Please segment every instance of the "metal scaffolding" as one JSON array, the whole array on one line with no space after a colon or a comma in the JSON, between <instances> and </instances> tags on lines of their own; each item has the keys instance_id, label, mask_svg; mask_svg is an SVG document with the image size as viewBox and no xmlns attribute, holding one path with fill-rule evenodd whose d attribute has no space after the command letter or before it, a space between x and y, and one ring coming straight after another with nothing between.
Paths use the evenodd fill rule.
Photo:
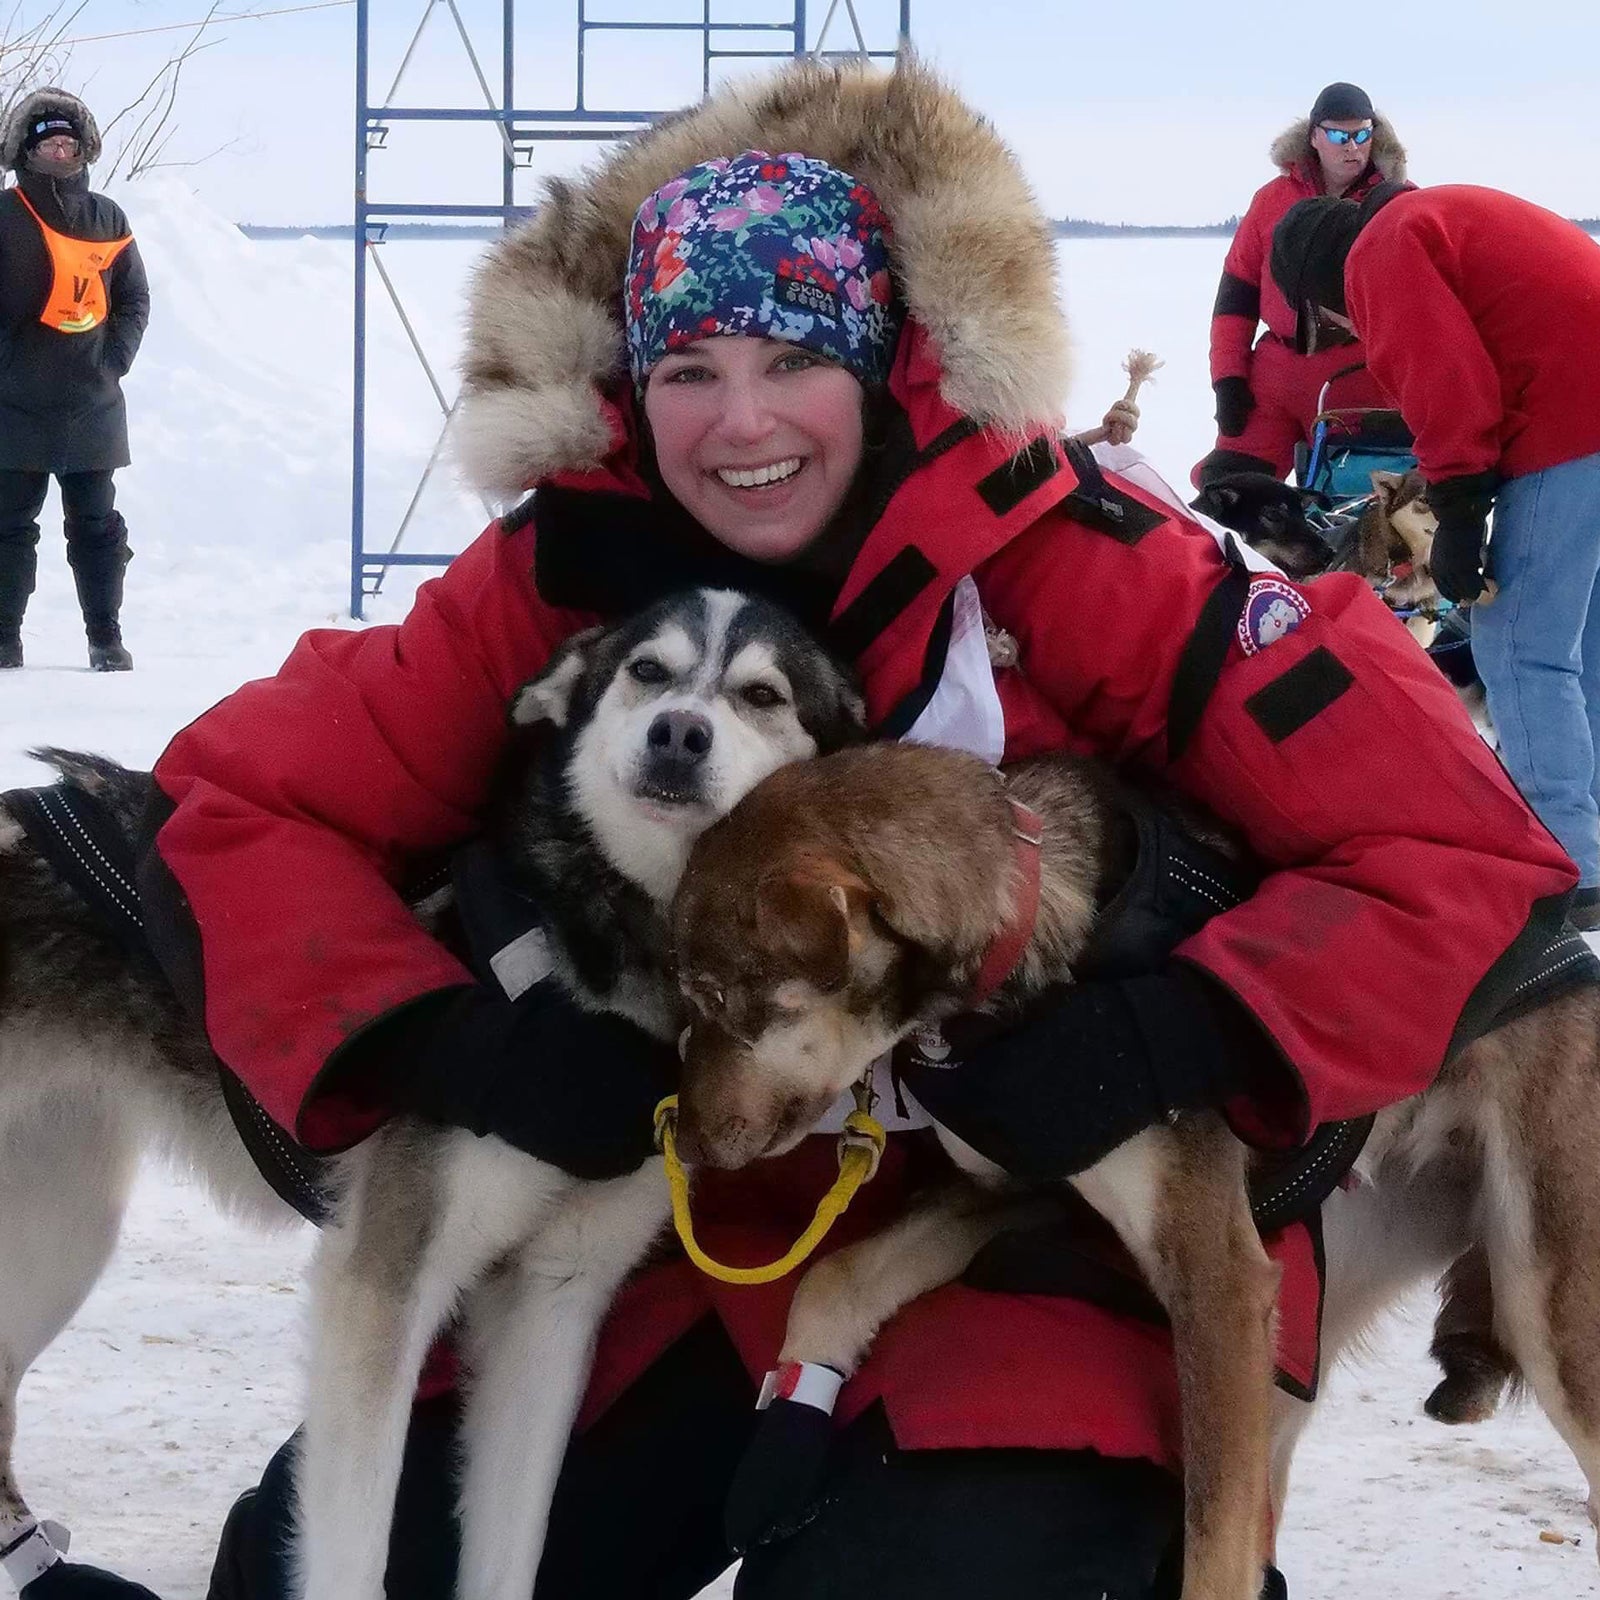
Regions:
<instances>
[{"instance_id":1,"label":"metal scaffolding","mask_svg":"<svg viewBox=\"0 0 1600 1600\"><path fill-rule=\"evenodd\" d=\"M430 361L382 254L391 224L420 221L511 225L529 211L514 198L517 175L532 168L535 150L551 141L604 141L639 130L673 107L609 108L607 67L596 59L590 42L628 34L676 40L698 35L701 93L713 89L719 63L768 62L803 55L892 57L909 38L911 0L830 0L818 24L816 0L764 0L772 14L765 20L748 19L763 0L675 0L697 16L662 20L639 14L596 17L599 0L577 0L572 58L565 64L575 92L567 104L518 107L516 0L499 0L498 64L489 56L490 73L462 12L462 0L421 0L421 14L383 101L371 101L371 0L357 0L354 207L354 370L350 614L357 619L393 566L446 566L453 554L402 550L402 543L441 459L457 400ZM388 299L429 386L440 415L437 436L397 529L384 550L366 545L369 266ZM488 123L499 132L500 202L473 204L451 199L378 202L368 194L372 159L388 150L390 130L407 124L466 125ZM483 103L452 106L415 106L395 103L404 83L425 55L424 40L435 17L448 24L449 49L463 51ZM621 9L645 6L650 0L615 0ZM742 3L743 19L730 16L729 5ZM498 94L490 81L497 64Z\"/></svg>"}]
</instances>

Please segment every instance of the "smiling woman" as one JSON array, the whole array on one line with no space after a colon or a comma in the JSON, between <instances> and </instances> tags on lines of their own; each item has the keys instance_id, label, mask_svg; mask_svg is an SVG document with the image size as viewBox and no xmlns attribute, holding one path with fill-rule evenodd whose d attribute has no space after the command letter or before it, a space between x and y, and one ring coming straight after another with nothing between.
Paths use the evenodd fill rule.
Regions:
<instances>
[{"instance_id":1,"label":"smiling woman","mask_svg":"<svg viewBox=\"0 0 1600 1600\"><path fill-rule=\"evenodd\" d=\"M647 380L645 406L662 480L679 503L713 536L738 553L763 561L785 561L808 547L843 504L863 454L862 386L848 370L812 352L772 339L733 335L711 337L665 357Z\"/></svg>"},{"instance_id":2,"label":"smiling woman","mask_svg":"<svg viewBox=\"0 0 1600 1600\"><path fill-rule=\"evenodd\" d=\"M634 221L625 294L630 369L643 400L661 477L670 494L716 539L741 554L763 562L788 560L808 548L842 507L862 458L864 393L886 380L895 342L885 221L876 196L850 174L808 156L747 151L736 159L715 158L687 170L643 202Z\"/></svg>"}]
</instances>

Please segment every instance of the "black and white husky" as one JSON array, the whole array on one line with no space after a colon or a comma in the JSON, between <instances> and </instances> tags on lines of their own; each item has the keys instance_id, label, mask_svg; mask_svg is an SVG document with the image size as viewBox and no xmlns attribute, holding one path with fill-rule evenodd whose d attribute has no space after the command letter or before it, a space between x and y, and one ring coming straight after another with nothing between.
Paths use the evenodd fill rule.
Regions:
<instances>
[{"instance_id":1,"label":"black and white husky","mask_svg":"<svg viewBox=\"0 0 1600 1600\"><path fill-rule=\"evenodd\" d=\"M393 1503L414 1385L431 1340L459 1309L467 1368L459 1593L471 1600L525 1600L532 1591L553 1484L587 1375L594 1334L617 1285L654 1239L669 1211L658 1163L611 1182L582 1182L495 1139L399 1116L333 1164L334 1208L313 1262L308 1407L300 1481L299 1567L306 1600L381 1600ZM848 679L792 620L771 606L731 592L701 590L664 600L629 622L574 637L517 696L497 839L519 888L541 908L550 966L584 1003L623 1014L665 1040L677 1031L676 992L661 967L665 910L694 837L773 768L859 738L863 707ZM0 809L0 1509L0 1551L22 1540L6 1567L54 1558L15 1484L11 1459L17 1389L24 1372L76 1311L108 1260L140 1151L157 1146L203 1175L226 1207L267 1223L294 1220L248 1158L224 1104L214 1057L152 968L131 960L83 901L44 863L12 816ZM149 793L150 778L98 759L49 753L63 784L90 789L131 829Z\"/></svg>"}]
</instances>

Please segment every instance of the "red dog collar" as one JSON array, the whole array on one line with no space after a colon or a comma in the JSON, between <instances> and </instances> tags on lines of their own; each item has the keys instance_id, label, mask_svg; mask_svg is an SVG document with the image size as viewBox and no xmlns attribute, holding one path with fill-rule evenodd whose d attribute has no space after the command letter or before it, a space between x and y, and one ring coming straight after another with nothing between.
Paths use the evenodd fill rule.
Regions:
<instances>
[{"instance_id":1,"label":"red dog collar","mask_svg":"<svg viewBox=\"0 0 1600 1600\"><path fill-rule=\"evenodd\" d=\"M1013 824L1016 864L1020 880L1013 915L988 949L976 977L968 1005L974 1009L982 1005L1013 972L1034 932L1040 896L1043 825L1038 815L1015 798L1008 797L1015 813Z\"/></svg>"}]
</instances>

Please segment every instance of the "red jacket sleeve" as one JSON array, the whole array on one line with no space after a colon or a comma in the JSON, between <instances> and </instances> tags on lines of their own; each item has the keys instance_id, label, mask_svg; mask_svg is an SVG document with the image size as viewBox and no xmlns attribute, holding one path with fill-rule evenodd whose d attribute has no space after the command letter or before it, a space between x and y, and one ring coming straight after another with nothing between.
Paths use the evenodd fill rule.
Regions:
<instances>
[{"instance_id":1,"label":"red jacket sleeve","mask_svg":"<svg viewBox=\"0 0 1600 1600\"><path fill-rule=\"evenodd\" d=\"M1330 576L1301 589L1305 618L1279 641L1248 655L1235 640L1188 751L1168 764L1165 726L1177 661L1226 565L1206 531L1172 519L1131 546L1052 514L1004 549L982 574L983 597L996 622L1018 638L1026 675L1100 755L1160 773L1240 829L1269 870L1253 898L1212 920L1177 952L1212 974L1251 1009L1299 1076L1303 1104L1263 1136L1299 1138L1318 1122L1360 1116L1423 1089L1438 1071L1469 998L1528 923L1536 901L1569 890L1577 872L1507 779L1440 673L1359 578Z\"/></svg>"},{"instance_id":2,"label":"red jacket sleeve","mask_svg":"<svg viewBox=\"0 0 1600 1600\"><path fill-rule=\"evenodd\" d=\"M1266 214L1275 208L1273 183L1257 191L1234 236L1225 260L1213 310L1210 339L1210 371L1213 384L1224 377L1249 376L1251 351L1261 316L1261 287L1267 265L1271 234Z\"/></svg>"},{"instance_id":3,"label":"red jacket sleeve","mask_svg":"<svg viewBox=\"0 0 1600 1600\"><path fill-rule=\"evenodd\" d=\"M155 780L175 807L156 837L158 855L180 886L199 932L207 1030L218 1054L281 1125L294 1129L309 1087L333 1049L368 1022L399 1004L470 977L418 924L394 887L409 863L473 832L502 741L508 699L579 621L541 605L531 580L532 530L507 538L495 524L419 595L404 624L357 631L320 630L304 635L277 676L246 685L181 731L156 763Z\"/></svg>"},{"instance_id":4,"label":"red jacket sleeve","mask_svg":"<svg viewBox=\"0 0 1600 1600\"><path fill-rule=\"evenodd\" d=\"M1432 223L1409 224L1398 210L1390 216L1380 212L1352 249L1346 265L1347 311L1364 345L1370 372L1385 392L1393 397L1414 437L1419 465L1430 482L1492 470L1500 458L1503 403L1501 379L1477 329L1440 265L1448 244Z\"/></svg>"}]
</instances>

